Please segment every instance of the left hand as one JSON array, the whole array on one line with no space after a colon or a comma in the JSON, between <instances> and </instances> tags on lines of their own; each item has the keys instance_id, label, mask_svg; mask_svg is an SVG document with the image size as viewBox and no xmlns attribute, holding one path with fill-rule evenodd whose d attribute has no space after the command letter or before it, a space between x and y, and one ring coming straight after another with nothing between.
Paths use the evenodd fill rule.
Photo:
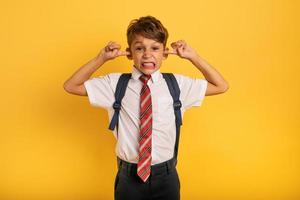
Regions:
<instances>
[{"instance_id":1,"label":"left hand","mask_svg":"<svg viewBox=\"0 0 300 200\"><path fill-rule=\"evenodd\" d=\"M178 41L171 43L172 50L170 50L167 48L166 47L165 54L172 54L177 55L182 58L189 59L187 60L191 60L196 57L197 57L197 53L193 48L186 44L187 43L183 40L178 40Z\"/></svg>"}]
</instances>

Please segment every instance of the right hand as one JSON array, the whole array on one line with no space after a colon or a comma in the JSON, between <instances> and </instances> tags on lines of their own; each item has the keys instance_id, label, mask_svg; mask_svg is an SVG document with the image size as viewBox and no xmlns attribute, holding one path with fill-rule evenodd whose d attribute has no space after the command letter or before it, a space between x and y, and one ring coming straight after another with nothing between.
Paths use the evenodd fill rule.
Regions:
<instances>
[{"instance_id":1,"label":"right hand","mask_svg":"<svg viewBox=\"0 0 300 200\"><path fill-rule=\"evenodd\" d=\"M122 56L126 56L130 54L128 51L121 51L121 46L118 44L114 42L110 41L100 52L97 57L97 58L101 59L105 62L109 60L111 60L117 57Z\"/></svg>"}]
</instances>

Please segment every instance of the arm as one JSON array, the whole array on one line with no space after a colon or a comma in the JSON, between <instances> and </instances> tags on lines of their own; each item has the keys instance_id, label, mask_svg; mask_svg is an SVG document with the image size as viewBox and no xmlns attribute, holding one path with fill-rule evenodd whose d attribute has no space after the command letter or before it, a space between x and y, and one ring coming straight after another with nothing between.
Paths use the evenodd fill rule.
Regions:
<instances>
[{"instance_id":1,"label":"arm","mask_svg":"<svg viewBox=\"0 0 300 200\"><path fill-rule=\"evenodd\" d=\"M206 96L219 94L227 91L229 87L228 83L226 81L221 75L218 71L208 64L203 58L198 55L196 51L186 44L184 40L178 40L180 41L174 42L171 45L173 49L174 50L170 52L167 48L167 53L174 54L175 54L190 61L196 67L201 71L205 78L208 82L206 93Z\"/></svg>"},{"instance_id":2,"label":"arm","mask_svg":"<svg viewBox=\"0 0 300 200\"><path fill-rule=\"evenodd\" d=\"M65 91L71 94L73 94L83 96L87 96L87 94L86 90L84 86L84 82L89 79L94 72L104 64L104 63L103 59L96 57L95 57L76 71L66 82L65 80L64 87L63 85Z\"/></svg>"},{"instance_id":3,"label":"arm","mask_svg":"<svg viewBox=\"0 0 300 200\"><path fill-rule=\"evenodd\" d=\"M126 52L120 51L121 46L113 42L110 42L106 47L102 49L98 55L80 68L67 80L65 82L63 86L65 91L72 94L83 96L87 96L87 92L84 86L84 82L88 80L95 71L99 68L107 61L115 58L119 56L129 55L128 54L128 52Z\"/></svg>"},{"instance_id":4,"label":"arm","mask_svg":"<svg viewBox=\"0 0 300 200\"><path fill-rule=\"evenodd\" d=\"M218 71L208 64L204 59L199 56L196 57L190 60L194 65L195 66L201 71L205 78L208 82L206 93L205 96L214 95L220 94L225 92L229 89L229 85L228 84L221 75Z\"/></svg>"}]
</instances>

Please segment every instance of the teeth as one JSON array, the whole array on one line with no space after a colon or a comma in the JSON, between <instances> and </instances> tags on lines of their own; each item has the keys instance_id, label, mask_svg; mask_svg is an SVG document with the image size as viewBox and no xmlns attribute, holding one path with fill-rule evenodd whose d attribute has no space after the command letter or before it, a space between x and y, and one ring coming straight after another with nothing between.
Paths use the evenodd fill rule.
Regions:
<instances>
[{"instance_id":1,"label":"teeth","mask_svg":"<svg viewBox=\"0 0 300 200\"><path fill-rule=\"evenodd\" d=\"M141 64L144 66L149 67L153 67L155 64L151 62L146 62Z\"/></svg>"}]
</instances>

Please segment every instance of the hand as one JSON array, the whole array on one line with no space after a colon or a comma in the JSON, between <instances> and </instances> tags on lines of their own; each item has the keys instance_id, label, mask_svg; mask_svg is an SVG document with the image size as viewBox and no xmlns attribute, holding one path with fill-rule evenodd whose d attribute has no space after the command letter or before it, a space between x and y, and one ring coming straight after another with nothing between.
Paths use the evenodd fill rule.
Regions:
<instances>
[{"instance_id":1,"label":"hand","mask_svg":"<svg viewBox=\"0 0 300 200\"><path fill-rule=\"evenodd\" d=\"M177 55L182 58L188 59L190 60L196 57L197 56L197 52L192 48L188 45L186 43L184 40L178 40L178 41L171 43L172 50L166 49L165 54L172 54Z\"/></svg>"},{"instance_id":2,"label":"hand","mask_svg":"<svg viewBox=\"0 0 300 200\"><path fill-rule=\"evenodd\" d=\"M110 41L100 52L96 58L103 59L104 62L108 61L120 56L126 56L130 54L128 51L121 51L121 46L118 44L114 42Z\"/></svg>"}]
</instances>

